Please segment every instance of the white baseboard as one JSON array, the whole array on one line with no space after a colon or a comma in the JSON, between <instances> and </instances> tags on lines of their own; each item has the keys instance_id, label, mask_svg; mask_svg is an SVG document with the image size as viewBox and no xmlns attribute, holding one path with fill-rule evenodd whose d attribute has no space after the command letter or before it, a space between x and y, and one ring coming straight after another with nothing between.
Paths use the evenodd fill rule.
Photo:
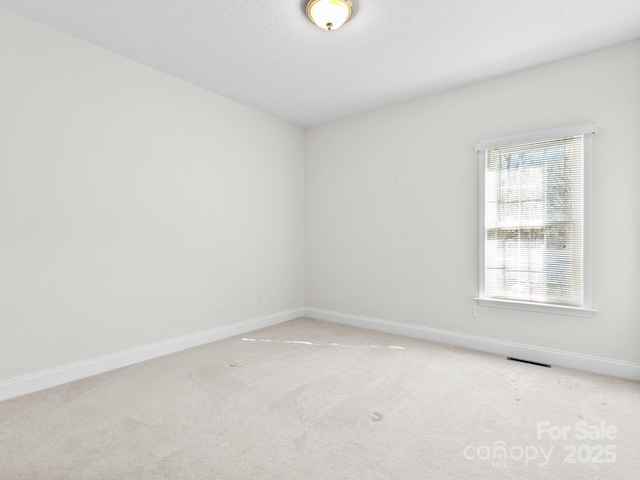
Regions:
<instances>
[{"instance_id":1,"label":"white baseboard","mask_svg":"<svg viewBox=\"0 0 640 480\"><path fill-rule=\"evenodd\" d=\"M298 318L304 315L304 309L296 309L250 320L178 338L121 352L111 355L30 375L5 382L0 384L0 401L16 397L109 371L219 340Z\"/></svg>"},{"instance_id":2,"label":"white baseboard","mask_svg":"<svg viewBox=\"0 0 640 480\"><path fill-rule=\"evenodd\" d=\"M306 317L375 330L405 336L419 338L480 351L542 363L587 371L599 374L614 376L634 380L640 380L640 365L636 364L545 348L440 330L388 321L310 308L306 308L304 312Z\"/></svg>"},{"instance_id":3,"label":"white baseboard","mask_svg":"<svg viewBox=\"0 0 640 480\"><path fill-rule=\"evenodd\" d=\"M58 368L11 380L0 384L0 401L16 397L120 368L144 361L216 341L305 316L311 318L438 342L509 357L520 358L536 362L572 368L634 380L640 380L640 365L631 363L481 337L382 320L310 308L287 311L194 334L154 344L79 363Z\"/></svg>"}]
</instances>

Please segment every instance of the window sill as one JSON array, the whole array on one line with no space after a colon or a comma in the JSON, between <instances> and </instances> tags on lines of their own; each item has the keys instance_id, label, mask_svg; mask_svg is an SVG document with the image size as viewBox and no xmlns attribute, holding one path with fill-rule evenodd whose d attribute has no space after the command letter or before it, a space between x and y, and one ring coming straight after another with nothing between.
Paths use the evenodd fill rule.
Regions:
<instances>
[{"instance_id":1,"label":"window sill","mask_svg":"<svg viewBox=\"0 0 640 480\"><path fill-rule=\"evenodd\" d=\"M585 317L591 317L597 310L588 308L563 306L548 304L527 302L519 301L490 299L486 298L474 297L474 299L478 301L481 306L493 307L547 313Z\"/></svg>"}]
</instances>

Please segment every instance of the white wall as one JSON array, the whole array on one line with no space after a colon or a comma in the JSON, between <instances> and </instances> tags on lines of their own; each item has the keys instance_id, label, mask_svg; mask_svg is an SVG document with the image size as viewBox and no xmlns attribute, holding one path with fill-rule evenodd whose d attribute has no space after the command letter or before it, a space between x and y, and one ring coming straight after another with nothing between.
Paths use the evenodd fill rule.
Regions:
<instances>
[{"instance_id":1,"label":"white wall","mask_svg":"<svg viewBox=\"0 0 640 480\"><path fill-rule=\"evenodd\" d=\"M640 364L640 311L637 303L640 287L640 40L452 91L308 129L305 135L305 303L308 307L624 361ZM594 179L594 305L599 311L591 319L479 307L477 318L468 317L468 306L477 294L477 194L477 157L473 147L480 140L588 121L596 123Z\"/></svg>"},{"instance_id":2,"label":"white wall","mask_svg":"<svg viewBox=\"0 0 640 480\"><path fill-rule=\"evenodd\" d=\"M303 130L291 125L0 9L0 374L1 381L233 323L303 307ZM258 292L264 293L264 303L256 303Z\"/></svg>"}]
</instances>

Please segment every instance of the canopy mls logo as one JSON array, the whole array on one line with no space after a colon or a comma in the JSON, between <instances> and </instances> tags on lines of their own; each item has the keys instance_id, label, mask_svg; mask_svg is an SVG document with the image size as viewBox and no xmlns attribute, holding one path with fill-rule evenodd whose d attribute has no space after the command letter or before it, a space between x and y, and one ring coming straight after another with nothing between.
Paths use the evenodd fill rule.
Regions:
<instances>
[{"instance_id":1,"label":"canopy mls logo","mask_svg":"<svg viewBox=\"0 0 640 480\"><path fill-rule=\"evenodd\" d=\"M590 424L584 420L580 420L573 425L555 425L548 421L538 421L536 427L536 440L545 441L545 445L508 445L504 440L497 440L492 445L468 446L462 451L463 455L467 460L491 462L494 468L507 468L511 462L521 463L528 466L533 465L544 467L548 466L556 450L554 443L562 441L576 441L576 443L565 443L562 450L562 462L570 464L611 464L617 460L616 445L609 443L617 439L618 429L612 425L608 425L603 421L597 424Z\"/></svg>"},{"instance_id":2,"label":"canopy mls logo","mask_svg":"<svg viewBox=\"0 0 640 480\"><path fill-rule=\"evenodd\" d=\"M526 465L532 464L542 467L548 465L555 446L548 447L545 451L545 448L541 446L528 445L524 446L517 445L509 446L504 441L498 440L493 445L467 446L462 453L467 460L491 461L493 466L497 468L507 468L510 461L515 462L522 462Z\"/></svg>"}]
</instances>

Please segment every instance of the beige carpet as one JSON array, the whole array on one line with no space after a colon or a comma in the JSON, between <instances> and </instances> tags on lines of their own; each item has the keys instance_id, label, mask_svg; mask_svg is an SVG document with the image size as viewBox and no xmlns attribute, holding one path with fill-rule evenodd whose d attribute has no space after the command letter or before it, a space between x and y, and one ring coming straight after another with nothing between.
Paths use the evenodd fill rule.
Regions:
<instances>
[{"instance_id":1,"label":"beige carpet","mask_svg":"<svg viewBox=\"0 0 640 480\"><path fill-rule=\"evenodd\" d=\"M551 369L512 362L503 358L418 340L307 319L300 319L20 398L0 403L0 479L527 479L633 479L640 473L640 383L558 368Z\"/></svg>"}]
</instances>

